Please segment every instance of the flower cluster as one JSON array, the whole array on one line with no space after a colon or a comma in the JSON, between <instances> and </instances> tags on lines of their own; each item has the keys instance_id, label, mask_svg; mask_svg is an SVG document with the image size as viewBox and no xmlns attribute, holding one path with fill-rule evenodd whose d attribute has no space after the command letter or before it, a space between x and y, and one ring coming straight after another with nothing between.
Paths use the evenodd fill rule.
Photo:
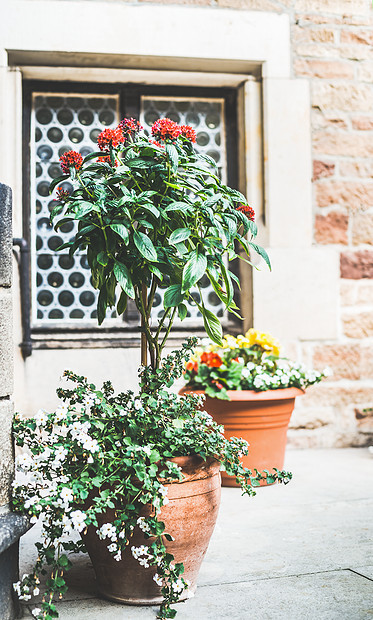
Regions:
<instances>
[{"instance_id":1,"label":"flower cluster","mask_svg":"<svg viewBox=\"0 0 373 620\"><path fill-rule=\"evenodd\" d=\"M33 612L38 619L56 617L53 596L64 594L67 588L64 575L70 566L69 553L84 550L85 533L91 526L116 561L120 561L124 554L132 554L144 568L153 567L156 571L155 581L162 589L163 601L159 618L174 617L170 604L176 602L188 584L182 576L183 568L167 550L164 540L173 540L171 532L165 532L165 525L159 518L160 509L168 503L168 483L182 479L181 468L171 459L175 456L200 454L205 459L217 459L228 472L236 476L245 494L254 495L252 473L240 464L240 454L247 452L247 442L234 438L228 442L224 437L223 430L201 407L202 397L190 396L182 398L165 389L179 376L196 342L194 338L182 349L165 358L162 369L154 371L149 367L142 367L140 374L141 393L126 392L115 396L111 384L107 381L100 391L85 378L66 371L65 376L72 386L57 389L62 402L53 413L40 409L33 418L26 419L17 414L14 423L15 443L27 449L17 456L17 470L22 472L22 478L13 484L12 502L13 510L27 515L34 524L40 518L42 525L41 543L37 544L38 558L32 571L13 586L21 599L27 601L39 590L38 584L47 567L53 576L47 580L44 600ZM290 477L286 472L278 472L278 479L286 482ZM213 353L205 358L215 364L218 357ZM152 508L149 516L144 516L144 505ZM77 541L76 532L83 538Z\"/></svg>"},{"instance_id":2,"label":"flower cluster","mask_svg":"<svg viewBox=\"0 0 373 620\"><path fill-rule=\"evenodd\" d=\"M294 387L304 389L316 383L329 374L329 370L318 371L308 369L304 364L292 362L284 357L280 357L280 342L270 334L251 329L244 335L235 336L229 335L225 336L221 347L208 340L204 342L202 347L197 348L185 367L184 378L188 388L204 390L208 396L224 399L229 399L227 390L249 390L260 391Z\"/></svg>"},{"instance_id":3,"label":"flower cluster","mask_svg":"<svg viewBox=\"0 0 373 620\"><path fill-rule=\"evenodd\" d=\"M59 160L62 171L65 174L69 174L71 167L77 171L81 169L83 162L83 158L81 154L73 150L70 150L62 155Z\"/></svg>"},{"instance_id":4,"label":"flower cluster","mask_svg":"<svg viewBox=\"0 0 373 620\"><path fill-rule=\"evenodd\" d=\"M190 126L185 125L181 125L180 128L180 135L182 136L191 142L195 143L196 141L196 133L194 129Z\"/></svg>"},{"instance_id":5,"label":"flower cluster","mask_svg":"<svg viewBox=\"0 0 373 620\"><path fill-rule=\"evenodd\" d=\"M151 128L151 132L153 136L157 141L162 140L168 140L173 141L177 139L181 134L181 127L177 123L166 117L167 118L161 118L156 121Z\"/></svg>"},{"instance_id":6,"label":"flower cluster","mask_svg":"<svg viewBox=\"0 0 373 620\"><path fill-rule=\"evenodd\" d=\"M132 137L141 130L143 129L143 128L140 123L136 119L132 118L125 118L119 123L118 127L121 131L125 139L125 141L128 137Z\"/></svg>"},{"instance_id":7,"label":"flower cluster","mask_svg":"<svg viewBox=\"0 0 373 620\"><path fill-rule=\"evenodd\" d=\"M68 197L69 195L69 192L61 187L58 187L57 189L57 193L56 200L64 202Z\"/></svg>"},{"instance_id":8,"label":"flower cluster","mask_svg":"<svg viewBox=\"0 0 373 620\"><path fill-rule=\"evenodd\" d=\"M124 142L124 136L120 128L118 127L114 129L107 128L100 133L97 138L97 143L101 151L107 152L110 147L115 148L121 143Z\"/></svg>"},{"instance_id":9,"label":"flower cluster","mask_svg":"<svg viewBox=\"0 0 373 620\"><path fill-rule=\"evenodd\" d=\"M255 212L253 208L250 205L246 204L241 204L236 207L236 209L241 212L244 213L247 218L252 221L255 221Z\"/></svg>"}]
</instances>

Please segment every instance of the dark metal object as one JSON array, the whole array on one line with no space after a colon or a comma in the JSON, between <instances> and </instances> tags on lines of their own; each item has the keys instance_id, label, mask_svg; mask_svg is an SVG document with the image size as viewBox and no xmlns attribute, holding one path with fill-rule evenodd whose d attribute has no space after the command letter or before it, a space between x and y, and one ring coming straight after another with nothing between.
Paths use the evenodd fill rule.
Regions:
<instances>
[{"instance_id":1,"label":"dark metal object","mask_svg":"<svg viewBox=\"0 0 373 620\"><path fill-rule=\"evenodd\" d=\"M32 355L32 350L31 332L30 317L31 306L30 283L29 260L30 251L28 242L23 238L13 238L13 246L18 246L20 249L20 253L16 255L19 268L20 282L21 309L22 331L23 339L20 345L22 355L24 359Z\"/></svg>"}]
</instances>

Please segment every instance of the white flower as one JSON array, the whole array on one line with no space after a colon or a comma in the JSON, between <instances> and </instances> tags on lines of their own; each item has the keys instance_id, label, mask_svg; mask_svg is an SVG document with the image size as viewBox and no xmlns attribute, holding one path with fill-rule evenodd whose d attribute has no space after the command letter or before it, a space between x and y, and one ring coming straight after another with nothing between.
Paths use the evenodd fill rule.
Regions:
<instances>
[{"instance_id":1,"label":"white flower","mask_svg":"<svg viewBox=\"0 0 373 620\"><path fill-rule=\"evenodd\" d=\"M182 580L179 578L176 582L172 583L172 588L175 593L181 593L184 589L185 587Z\"/></svg>"},{"instance_id":2,"label":"white flower","mask_svg":"<svg viewBox=\"0 0 373 620\"><path fill-rule=\"evenodd\" d=\"M138 560L139 564L145 568L149 568L149 563L147 558L138 558Z\"/></svg>"},{"instance_id":3,"label":"white flower","mask_svg":"<svg viewBox=\"0 0 373 620\"><path fill-rule=\"evenodd\" d=\"M79 532L81 532L85 527L85 521L87 517L87 515L81 511L77 510L70 513L70 517L74 528Z\"/></svg>"},{"instance_id":4,"label":"white flower","mask_svg":"<svg viewBox=\"0 0 373 620\"><path fill-rule=\"evenodd\" d=\"M153 578L153 579L156 583L159 586L163 586L163 580L161 576L156 573Z\"/></svg>"},{"instance_id":5,"label":"white flower","mask_svg":"<svg viewBox=\"0 0 373 620\"><path fill-rule=\"evenodd\" d=\"M149 533L151 528L150 527L148 523L146 522L144 517L139 517L137 520L137 524L141 530L145 533Z\"/></svg>"},{"instance_id":6,"label":"white flower","mask_svg":"<svg viewBox=\"0 0 373 620\"><path fill-rule=\"evenodd\" d=\"M138 410L140 410L142 407L142 403L140 399L136 399L133 404L135 409Z\"/></svg>"},{"instance_id":7,"label":"white flower","mask_svg":"<svg viewBox=\"0 0 373 620\"><path fill-rule=\"evenodd\" d=\"M13 583L13 588L19 597L21 594L21 589L20 587L21 581L17 581L19 582Z\"/></svg>"},{"instance_id":8,"label":"white flower","mask_svg":"<svg viewBox=\"0 0 373 620\"><path fill-rule=\"evenodd\" d=\"M36 414L34 419L35 419L36 424L38 427L41 426L45 425L48 421L48 415L46 411L42 409L40 409Z\"/></svg>"},{"instance_id":9,"label":"white flower","mask_svg":"<svg viewBox=\"0 0 373 620\"><path fill-rule=\"evenodd\" d=\"M30 470L33 467L34 463L33 459L26 453L22 453L16 457L16 465L19 470L26 472Z\"/></svg>"},{"instance_id":10,"label":"white flower","mask_svg":"<svg viewBox=\"0 0 373 620\"><path fill-rule=\"evenodd\" d=\"M111 544L107 546L109 547L107 547L109 551L109 552L113 552L117 551L117 545L114 543Z\"/></svg>"},{"instance_id":11,"label":"white flower","mask_svg":"<svg viewBox=\"0 0 373 620\"><path fill-rule=\"evenodd\" d=\"M148 445L143 447L143 450L147 456L150 456L151 454L151 447Z\"/></svg>"},{"instance_id":12,"label":"white flower","mask_svg":"<svg viewBox=\"0 0 373 620\"><path fill-rule=\"evenodd\" d=\"M87 460L87 463L91 464L94 463L94 460L92 456L90 455Z\"/></svg>"},{"instance_id":13,"label":"white flower","mask_svg":"<svg viewBox=\"0 0 373 620\"><path fill-rule=\"evenodd\" d=\"M106 523L101 526L101 528L97 530L97 533L100 539L103 540L108 537L114 543L117 539L117 535L115 526L114 526L110 523Z\"/></svg>"},{"instance_id":14,"label":"white flower","mask_svg":"<svg viewBox=\"0 0 373 620\"><path fill-rule=\"evenodd\" d=\"M68 407L67 404L62 404L56 409L55 414L55 421L58 422L63 420L66 419L68 411Z\"/></svg>"},{"instance_id":15,"label":"white flower","mask_svg":"<svg viewBox=\"0 0 373 620\"><path fill-rule=\"evenodd\" d=\"M34 505L38 503L39 499L40 498L36 495L34 495L34 496L26 500L24 504L24 508L27 509Z\"/></svg>"},{"instance_id":16,"label":"white flower","mask_svg":"<svg viewBox=\"0 0 373 620\"><path fill-rule=\"evenodd\" d=\"M30 523L33 524L37 523L37 519L38 520L36 516L32 516L30 519Z\"/></svg>"},{"instance_id":17,"label":"white flower","mask_svg":"<svg viewBox=\"0 0 373 620\"><path fill-rule=\"evenodd\" d=\"M60 497L64 503L68 503L73 501L73 494L72 490L66 487L63 487L60 493Z\"/></svg>"},{"instance_id":18,"label":"white flower","mask_svg":"<svg viewBox=\"0 0 373 620\"><path fill-rule=\"evenodd\" d=\"M114 559L117 561L120 561L122 558L121 550L119 549L116 555L114 555Z\"/></svg>"},{"instance_id":19,"label":"white flower","mask_svg":"<svg viewBox=\"0 0 373 620\"><path fill-rule=\"evenodd\" d=\"M41 614L41 609L39 608L34 608L34 610L32 610L32 615L36 616L35 617L39 616L40 612Z\"/></svg>"},{"instance_id":20,"label":"white flower","mask_svg":"<svg viewBox=\"0 0 373 620\"><path fill-rule=\"evenodd\" d=\"M58 446L55 451L54 454L54 458L55 462L58 461L62 462L66 457L68 453L68 451L62 446Z\"/></svg>"},{"instance_id":21,"label":"white flower","mask_svg":"<svg viewBox=\"0 0 373 620\"><path fill-rule=\"evenodd\" d=\"M33 595L36 596L38 595L40 591L38 587L35 587L33 590Z\"/></svg>"}]
</instances>

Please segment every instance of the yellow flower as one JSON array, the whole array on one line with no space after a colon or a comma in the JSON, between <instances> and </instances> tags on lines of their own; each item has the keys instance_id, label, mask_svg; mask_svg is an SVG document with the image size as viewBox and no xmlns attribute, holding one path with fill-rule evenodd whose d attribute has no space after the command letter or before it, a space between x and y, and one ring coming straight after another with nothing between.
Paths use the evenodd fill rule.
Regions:
<instances>
[{"instance_id":1,"label":"yellow flower","mask_svg":"<svg viewBox=\"0 0 373 620\"><path fill-rule=\"evenodd\" d=\"M275 337L270 334L256 330L252 328L247 331L245 335L248 339L250 344L248 345L251 346L257 344L267 351L277 356L280 354L280 345L279 341Z\"/></svg>"}]
</instances>

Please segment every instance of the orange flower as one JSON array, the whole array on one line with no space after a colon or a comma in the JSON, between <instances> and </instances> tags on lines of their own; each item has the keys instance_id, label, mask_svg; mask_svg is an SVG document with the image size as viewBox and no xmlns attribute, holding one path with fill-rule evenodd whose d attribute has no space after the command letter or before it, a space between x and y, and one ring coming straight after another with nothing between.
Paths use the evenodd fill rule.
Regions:
<instances>
[{"instance_id":1,"label":"orange flower","mask_svg":"<svg viewBox=\"0 0 373 620\"><path fill-rule=\"evenodd\" d=\"M220 367L223 363L222 359L220 357L217 353L209 352L203 352L200 359L201 359L201 363L203 363L209 366L210 367Z\"/></svg>"},{"instance_id":2,"label":"orange flower","mask_svg":"<svg viewBox=\"0 0 373 620\"><path fill-rule=\"evenodd\" d=\"M186 370L192 372L193 370L196 374L198 371L198 364L197 362L189 361L186 365Z\"/></svg>"}]
</instances>

